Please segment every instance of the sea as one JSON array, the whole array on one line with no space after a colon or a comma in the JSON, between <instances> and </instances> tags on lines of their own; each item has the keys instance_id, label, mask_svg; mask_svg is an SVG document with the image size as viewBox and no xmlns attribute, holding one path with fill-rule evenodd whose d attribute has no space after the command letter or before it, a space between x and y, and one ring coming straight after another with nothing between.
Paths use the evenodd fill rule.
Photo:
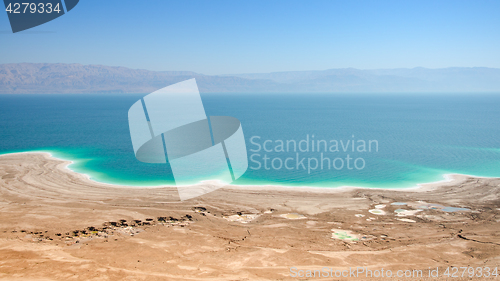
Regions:
<instances>
[{"instance_id":1,"label":"sea","mask_svg":"<svg viewBox=\"0 0 500 281\"><path fill-rule=\"evenodd\" d=\"M444 175L453 173L487 177L500 177L500 94L468 93L431 94L427 93L398 94L232 94L201 94L207 116L232 116L240 119L245 138L249 163L247 171L232 184L239 185L266 185L335 188L346 186L373 188L410 188L419 184L443 180ZM176 181L168 164L151 164L139 162L134 155L128 125L128 108L146 94L14 94L0 96L0 154L38 151L49 152L55 157L73 161L69 168L76 172L86 174L97 182L134 186L151 186L174 185ZM205 180L217 180L211 177Z\"/></svg>"}]
</instances>

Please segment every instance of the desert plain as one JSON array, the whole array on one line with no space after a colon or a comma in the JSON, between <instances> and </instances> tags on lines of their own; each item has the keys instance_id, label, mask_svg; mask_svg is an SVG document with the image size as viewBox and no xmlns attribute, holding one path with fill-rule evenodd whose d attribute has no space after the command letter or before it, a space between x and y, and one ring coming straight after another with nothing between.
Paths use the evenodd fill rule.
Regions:
<instances>
[{"instance_id":1,"label":"desert plain","mask_svg":"<svg viewBox=\"0 0 500 281\"><path fill-rule=\"evenodd\" d=\"M110 185L96 182L67 168L69 163L44 153L21 153L0 155L0 280L381 280L500 280L497 276L469 277L460 270L458 277L444 276L445 269L453 267L500 268L500 179L452 175L449 181L423 185L419 188L394 190L350 188L339 189L295 188L259 186L206 186L216 191L185 201L180 201L175 187L143 188ZM423 276L401 277L334 276L334 272L346 272L350 268L377 271L403 272L421 270ZM305 276L308 272L331 272L330 276ZM439 269L439 277L428 276L429 269Z\"/></svg>"}]
</instances>

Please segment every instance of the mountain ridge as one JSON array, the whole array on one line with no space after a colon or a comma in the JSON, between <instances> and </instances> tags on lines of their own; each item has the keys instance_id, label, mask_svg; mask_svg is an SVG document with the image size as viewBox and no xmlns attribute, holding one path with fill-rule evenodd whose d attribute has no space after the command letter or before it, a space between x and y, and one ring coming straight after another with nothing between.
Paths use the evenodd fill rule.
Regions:
<instances>
[{"instance_id":1,"label":"mountain ridge","mask_svg":"<svg viewBox=\"0 0 500 281\"><path fill-rule=\"evenodd\" d=\"M311 71L299 71L219 75L206 75L190 71L153 71L142 69L133 69L117 66L52 63L13 63L11 64L0 64L0 93L5 94L28 93L147 93L184 80L196 78L201 93L305 93L309 92L342 93L361 92L365 93L382 92L397 92L401 93L418 92L500 92L500 69L483 67L456 67L433 69L420 67L412 68L382 69L363 70L352 68L346 68Z\"/></svg>"}]
</instances>

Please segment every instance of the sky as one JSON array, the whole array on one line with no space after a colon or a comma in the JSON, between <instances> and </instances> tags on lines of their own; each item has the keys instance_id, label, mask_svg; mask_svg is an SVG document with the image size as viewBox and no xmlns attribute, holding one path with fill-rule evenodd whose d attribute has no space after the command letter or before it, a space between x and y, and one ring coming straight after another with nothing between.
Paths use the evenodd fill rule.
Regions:
<instances>
[{"instance_id":1,"label":"sky","mask_svg":"<svg viewBox=\"0 0 500 281\"><path fill-rule=\"evenodd\" d=\"M423 1L400 1L270 0L209 0L156 0L140 1L118 0L82 0L75 8L65 15L45 24L16 34L12 33L6 12L0 12L0 63L70 63L95 64L163 71L193 71L209 75L287 71L318 70L349 67L363 69L427 67L432 68L457 67L489 67L500 68L500 0L486 1Z\"/></svg>"}]
</instances>

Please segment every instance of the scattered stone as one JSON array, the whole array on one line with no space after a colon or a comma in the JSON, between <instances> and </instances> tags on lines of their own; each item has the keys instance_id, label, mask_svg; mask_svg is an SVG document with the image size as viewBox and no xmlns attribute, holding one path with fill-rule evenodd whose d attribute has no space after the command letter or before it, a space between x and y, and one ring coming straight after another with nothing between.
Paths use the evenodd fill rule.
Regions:
<instances>
[{"instance_id":1,"label":"scattered stone","mask_svg":"<svg viewBox=\"0 0 500 281\"><path fill-rule=\"evenodd\" d=\"M205 212L208 210L206 208L202 207L194 207L194 209L193 207L194 211L199 212Z\"/></svg>"}]
</instances>

